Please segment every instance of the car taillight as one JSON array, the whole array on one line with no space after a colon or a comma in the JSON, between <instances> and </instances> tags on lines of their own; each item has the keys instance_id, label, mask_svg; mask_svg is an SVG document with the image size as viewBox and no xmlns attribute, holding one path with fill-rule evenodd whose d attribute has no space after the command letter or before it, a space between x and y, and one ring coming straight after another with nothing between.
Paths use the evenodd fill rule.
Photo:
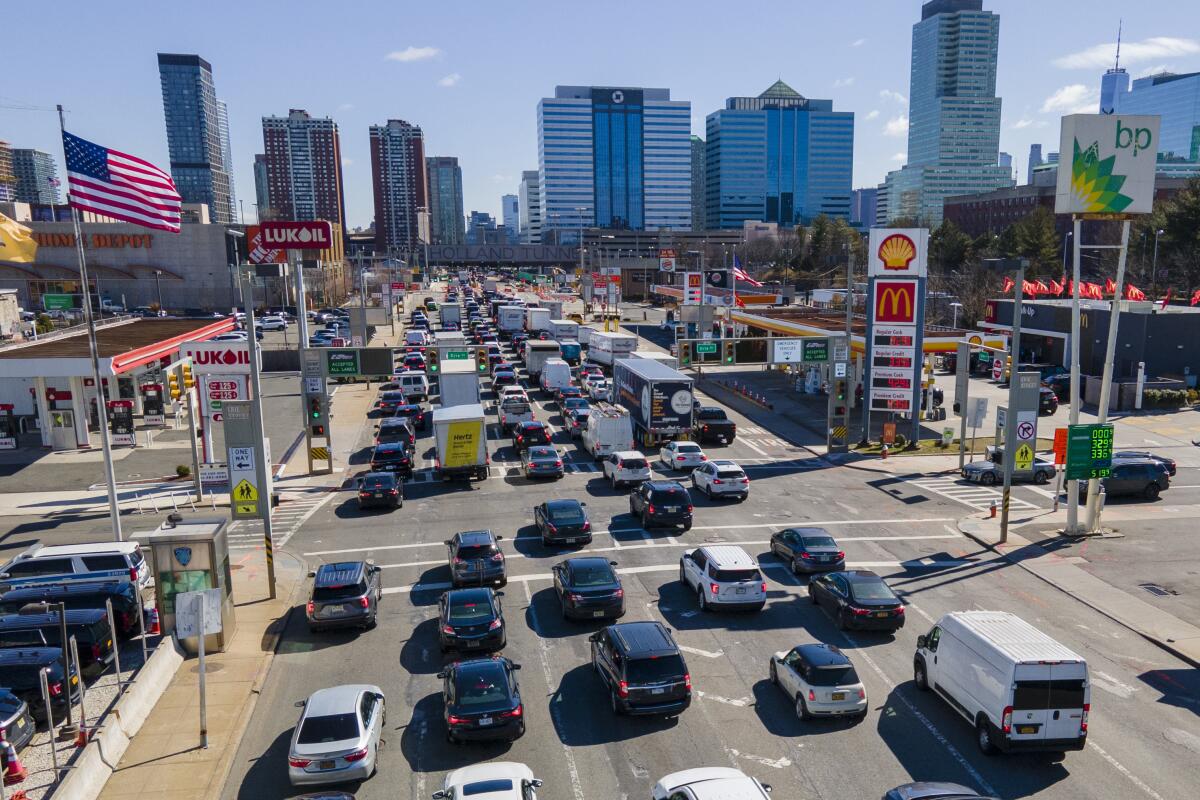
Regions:
<instances>
[{"instance_id":1,"label":"car taillight","mask_svg":"<svg viewBox=\"0 0 1200 800\"><path fill-rule=\"evenodd\" d=\"M1001 729L1004 734L1011 734L1011 727L1013 708L1011 705L1004 708L1002 716L1002 722Z\"/></svg>"},{"instance_id":2,"label":"car taillight","mask_svg":"<svg viewBox=\"0 0 1200 800\"><path fill-rule=\"evenodd\" d=\"M299 768L306 768L311 762L311 760L307 759L293 757L289 757L288 762L289 766Z\"/></svg>"},{"instance_id":3,"label":"car taillight","mask_svg":"<svg viewBox=\"0 0 1200 800\"><path fill-rule=\"evenodd\" d=\"M621 680L618 684L617 692L619 697L623 698L627 698L629 695L628 684L626 680Z\"/></svg>"},{"instance_id":4,"label":"car taillight","mask_svg":"<svg viewBox=\"0 0 1200 800\"><path fill-rule=\"evenodd\" d=\"M498 630L502 625L502 619L494 619L489 625L489 630Z\"/></svg>"},{"instance_id":5,"label":"car taillight","mask_svg":"<svg viewBox=\"0 0 1200 800\"><path fill-rule=\"evenodd\" d=\"M685 457L686 456L679 455L681 456L677 456L676 459L678 461L682 461L686 460Z\"/></svg>"},{"instance_id":6,"label":"car taillight","mask_svg":"<svg viewBox=\"0 0 1200 800\"><path fill-rule=\"evenodd\" d=\"M520 718L523 714L523 705L519 705L510 711L501 712L500 716L506 718Z\"/></svg>"},{"instance_id":7,"label":"car taillight","mask_svg":"<svg viewBox=\"0 0 1200 800\"><path fill-rule=\"evenodd\" d=\"M710 426L706 424L706 425L703 426L702 430L705 432L709 431L710 427Z\"/></svg>"},{"instance_id":8,"label":"car taillight","mask_svg":"<svg viewBox=\"0 0 1200 800\"><path fill-rule=\"evenodd\" d=\"M859 608L853 607L848 607L848 610L853 614L857 616L864 616L870 613L868 609Z\"/></svg>"},{"instance_id":9,"label":"car taillight","mask_svg":"<svg viewBox=\"0 0 1200 800\"><path fill-rule=\"evenodd\" d=\"M465 724L469 721L465 718L458 717L453 715L449 715L446 722L450 725L460 725Z\"/></svg>"},{"instance_id":10,"label":"car taillight","mask_svg":"<svg viewBox=\"0 0 1200 800\"><path fill-rule=\"evenodd\" d=\"M459 557L454 557L453 559L453 563L457 565L458 564L462 564L466 563L464 558Z\"/></svg>"},{"instance_id":11,"label":"car taillight","mask_svg":"<svg viewBox=\"0 0 1200 800\"><path fill-rule=\"evenodd\" d=\"M555 464L558 468L563 466L563 462L560 458L559 460L556 460Z\"/></svg>"},{"instance_id":12,"label":"car taillight","mask_svg":"<svg viewBox=\"0 0 1200 800\"><path fill-rule=\"evenodd\" d=\"M591 526L590 521L585 521L582 526L582 530L586 532L591 530Z\"/></svg>"},{"instance_id":13,"label":"car taillight","mask_svg":"<svg viewBox=\"0 0 1200 800\"><path fill-rule=\"evenodd\" d=\"M761 583L761 591L765 593L767 590L767 585L765 581L764 581L762 582Z\"/></svg>"},{"instance_id":14,"label":"car taillight","mask_svg":"<svg viewBox=\"0 0 1200 800\"><path fill-rule=\"evenodd\" d=\"M1086 733L1088 729L1088 721L1090 709L1090 703L1084 703L1080 725L1080 733Z\"/></svg>"},{"instance_id":15,"label":"car taillight","mask_svg":"<svg viewBox=\"0 0 1200 800\"><path fill-rule=\"evenodd\" d=\"M370 497L372 493L365 491L359 492L359 496L363 498Z\"/></svg>"},{"instance_id":16,"label":"car taillight","mask_svg":"<svg viewBox=\"0 0 1200 800\"><path fill-rule=\"evenodd\" d=\"M102 657L102 649L100 644L101 643L97 642L92 644L91 649L92 654L94 658L98 660Z\"/></svg>"},{"instance_id":17,"label":"car taillight","mask_svg":"<svg viewBox=\"0 0 1200 800\"><path fill-rule=\"evenodd\" d=\"M136 567L131 567L129 571L129 578L131 582L138 582L138 571Z\"/></svg>"},{"instance_id":18,"label":"car taillight","mask_svg":"<svg viewBox=\"0 0 1200 800\"><path fill-rule=\"evenodd\" d=\"M497 552L491 556L491 560L499 562L499 561L503 561L504 557L503 553Z\"/></svg>"},{"instance_id":19,"label":"car taillight","mask_svg":"<svg viewBox=\"0 0 1200 800\"><path fill-rule=\"evenodd\" d=\"M313 615L315 610L315 606L314 602L310 600L306 605L306 612L309 616Z\"/></svg>"},{"instance_id":20,"label":"car taillight","mask_svg":"<svg viewBox=\"0 0 1200 800\"><path fill-rule=\"evenodd\" d=\"M613 596L617 598L623 598L624 594L623 588L618 588L613 592Z\"/></svg>"},{"instance_id":21,"label":"car taillight","mask_svg":"<svg viewBox=\"0 0 1200 800\"><path fill-rule=\"evenodd\" d=\"M905 611L904 605L900 605L895 609L895 613L898 615L904 615Z\"/></svg>"},{"instance_id":22,"label":"car taillight","mask_svg":"<svg viewBox=\"0 0 1200 800\"><path fill-rule=\"evenodd\" d=\"M368 749L365 747L348 754L342 757L349 762L355 762L364 759L368 753Z\"/></svg>"},{"instance_id":23,"label":"car taillight","mask_svg":"<svg viewBox=\"0 0 1200 800\"><path fill-rule=\"evenodd\" d=\"M451 625L447 624L442 626L441 631L445 634L451 635L455 634L455 629Z\"/></svg>"},{"instance_id":24,"label":"car taillight","mask_svg":"<svg viewBox=\"0 0 1200 800\"><path fill-rule=\"evenodd\" d=\"M687 507L687 511L688 513L692 513L694 509L694 505L689 504Z\"/></svg>"},{"instance_id":25,"label":"car taillight","mask_svg":"<svg viewBox=\"0 0 1200 800\"><path fill-rule=\"evenodd\" d=\"M390 495L398 495L399 491L398 489L392 489L388 491Z\"/></svg>"},{"instance_id":26,"label":"car taillight","mask_svg":"<svg viewBox=\"0 0 1200 800\"><path fill-rule=\"evenodd\" d=\"M63 686L62 682L56 682L49 685L48 690L50 695L55 697L60 696L63 692Z\"/></svg>"},{"instance_id":27,"label":"car taillight","mask_svg":"<svg viewBox=\"0 0 1200 800\"><path fill-rule=\"evenodd\" d=\"M837 554L837 558L842 561L845 557L845 553L844 551L840 551Z\"/></svg>"},{"instance_id":28,"label":"car taillight","mask_svg":"<svg viewBox=\"0 0 1200 800\"><path fill-rule=\"evenodd\" d=\"M714 485L721 485L724 483L719 479L715 479L710 482Z\"/></svg>"},{"instance_id":29,"label":"car taillight","mask_svg":"<svg viewBox=\"0 0 1200 800\"><path fill-rule=\"evenodd\" d=\"M652 503L647 505L646 510L648 514L652 514L656 513L656 509Z\"/></svg>"},{"instance_id":30,"label":"car taillight","mask_svg":"<svg viewBox=\"0 0 1200 800\"><path fill-rule=\"evenodd\" d=\"M576 593L568 593L568 599L572 602L579 602L583 600L583 595Z\"/></svg>"},{"instance_id":31,"label":"car taillight","mask_svg":"<svg viewBox=\"0 0 1200 800\"><path fill-rule=\"evenodd\" d=\"M692 687L691 679L690 677L690 673L685 673L684 680L685 688L690 691Z\"/></svg>"},{"instance_id":32,"label":"car taillight","mask_svg":"<svg viewBox=\"0 0 1200 800\"><path fill-rule=\"evenodd\" d=\"M712 583L710 586L711 592L714 596L719 594L720 586L716 583Z\"/></svg>"},{"instance_id":33,"label":"car taillight","mask_svg":"<svg viewBox=\"0 0 1200 800\"><path fill-rule=\"evenodd\" d=\"M701 454L700 459L702 462L706 462L707 461L707 457L704 455L702 455Z\"/></svg>"},{"instance_id":34,"label":"car taillight","mask_svg":"<svg viewBox=\"0 0 1200 800\"><path fill-rule=\"evenodd\" d=\"M810 689L808 693L808 700L810 701L814 701L817 699L816 698L814 690Z\"/></svg>"},{"instance_id":35,"label":"car taillight","mask_svg":"<svg viewBox=\"0 0 1200 800\"><path fill-rule=\"evenodd\" d=\"M864 700L865 698L865 689L859 689L858 694L858 696L860 700Z\"/></svg>"},{"instance_id":36,"label":"car taillight","mask_svg":"<svg viewBox=\"0 0 1200 800\"><path fill-rule=\"evenodd\" d=\"M360 597L358 601L359 606L364 609L369 608L369 601L367 597Z\"/></svg>"}]
</instances>

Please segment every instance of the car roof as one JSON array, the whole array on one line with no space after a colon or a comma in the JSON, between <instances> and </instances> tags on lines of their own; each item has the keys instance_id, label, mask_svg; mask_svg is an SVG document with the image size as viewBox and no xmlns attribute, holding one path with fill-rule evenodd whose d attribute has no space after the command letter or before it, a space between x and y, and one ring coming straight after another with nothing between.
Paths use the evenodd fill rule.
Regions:
<instances>
[{"instance_id":1,"label":"car roof","mask_svg":"<svg viewBox=\"0 0 1200 800\"><path fill-rule=\"evenodd\" d=\"M461 544L470 546L475 545L490 544L495 542L494 533L489 530L475 530L473 531L465 531L457 533L456 536Z\"/></svg>"},{"instance_id":2,"label":"car roof","mask_svg":"<svg viewBox=\"0 0 1200 800\"><path fill-rule=\"evenodd\" d=\"M100 542L66 545L39 546L36 550L22 554L18 557L35 558L42 558L81 555L122 554L129 554L140 549L140 544L132 541L124 542Z\"/></svg>"},{"instance_id":3,"label":"car roof","mask_svg":"<svg viewBox=\"0 0 1200 800\"><path fill-rule=\"evenodd\" d=\"M397 481L395 473L388 471L375 471L373 472L369 472L362 476L364 481L369 480L376 480Z\"/></svg>"},{"instance_id":4,"label":"car roof","mask_svg":"<svg viewBox=\"0 0 1200 800\"><path fill-rule=\"evenodd\" d=\"M527 452L528 456L532 457L551 456L558 457L558 452L554 447L547 445L537 445L529 448Z\"/></svg>"},{"instance_id":5,"label":"car roof","mask_svg":"<svg viewBox=\"0 0 1200 800\"><path fill-rule=\"evenodd\" d=\"M631 459L638 458L645 459L645 455L638 451L617 451L611 454L623 460L626 459Z\"/></svg>"},{"instance_id":6,"label":"car roof","mask_svg":"<svg viewBox=\"0 0 1200 800\"><path fill-rule=\"evenodd\" d=\"M800 645L795 648L805 659L809 663L816 667L844 666L851 664L850 660L840 649L833 645L822 643L809 643Z\"/></svg>"},{"instance_id":7,"label":"car roof","mask_svg":"<svg viewBox=\"0 0 1200 800\"><path fill-rule=\"evenodd\" d=\"M813 535L819 535L832 536L824 527L802 526L800 527L792 527L784 529L781 532L791 531L802 536Z\"/></svg>"},{"instance_id":8,"label":"car roof","mask_svg":"<svg viewBox=\"0 0 1200 800\"><path fill-rule=\"evenodd\" d=\"M56 662L62 658L61 649L56 647L20 647L16 648L0 648L0 665L32 664L43 664L49 662Z\"/></svg>"},{"instance_id":9,"label":"car roof","mask_svg":"<svg viewBox=\"0 0 1200 800\"><path fill-rule=\"evenodd\" d=\"M375 453L407 452L407 443L402 441L398 442L387 442L378 444L375 448Z\"/></svg>"},{"instance_id":10,"label":"car roof","mask_svg":"<svg viewBox=\"0 0 1200 800\"><path fill-rule=\"evenodd\" d=\"M472 587L468 588L456 589L445 592L447 602L476 603L490 602L490 600L493 595L493 590L488 587Z\"/></svg>"},{"instance_id":11,"label":"car roof","mask_svg":"<svg viewBox=\"0 0 1200 800\"><path fill-rule=\"evenodd\" d=\"M722 568L747 567L758 567L757 563L742 547L735 545L709 545L701 548L711 562Z\"/></svg>"},{"instance_id":12,"label":"car roof","mask_svg":"<svg viewBox=\"0 0 1200 800\"><path fill-rule=\"evenodd\" d=\"M19 614L7 614L0 617L0 627L12 627L16 628L39 627L52 623L57 624L59 620L59 614L55 611L47 613ZM88 625L107 618L107 613L105 609L66 609L65 619L67 623Z\"/></svg>"},{"instance_id":13,"label":"car roof","mask_svg":"<svg viewBox=\"0 0 1200 800\"><path fill-rule=\"evenodd\" d=\"M517 762L489 762L462 767L450 772L445 779L445 787L463 787L467 785L494 780L512 780L514 785L513 792L484 793L469 795L477 800L507 800L520 797L521 782L533 780L534 776L529 767ZM465 796L460 792L455 792L456 797Z\"/></svg>"},{"instance_id":14,"label":"car roof","mask_svg":"<svg viewBox=\"0 0 1200 800\"><path fill-rule=\"evenodd\" d=\"M460 679L469 676L489 673L499 669L507 672L509 663L507 658L500 656L492 656L454 662L455 677Z\"/></svg>"},{"instance_id":15,"label":"car roof","mask_svg":"<svg viewBox=\"0 0 1200 800\"><path fill-rule=\"evenodd\" d=\"M366 569L366 563L361 561L341 562L322 564L317 568L314 579L314 588L327 588L354 584L361 580Z\"/></svg>"},{"instance_id":16,"label":"car roof","mask_svg":"<svg viewBox=\"0 0 1200 800\"><path fill-rule=\"evenodd\" d=\"M679 481L659 480L653 480L651 481L646 481L643 485L647 486L651 491L671 491L673 490L686 491Z\"/></svg>"},{"instance_id":17,"label":"car roof","mask_svg":"<svg viewBox=\"0 0 1200 800\"><path fill-rule=\"evenodd\" d=\"M594 568L600 566L610 567L611 565L608 559L600 556L580 556L567 559L561 563L569 569L580 568Z\"/></svg>"},{"instance_id":18,"label":"car roof","mask_svg":"<svg viewBox=\"0 0 1200 800\"><path fill-rule=\"evenodd\" d=\"M721 467L729 467L741 469L741 466L735 461L728 459L711 459L708 463L720 468Z\"/></svg>"},{"instance_id":19,"label":"car roof","mask_svg":"<svg viewBox=\"0 0 1200 800\"><path fill-rule=\"evenodd\" d=\"M888 792L888 797L895 797L899 800L928 800L935 798L959 799L963 800L982 797L974 791L961 785L947 782L915 782L896 787Z\"/></svg>"},{"instance_id":20,"label":"car roof","mask_svg":"<svg viewBox=\"0 0 1200 800\"><path fill-rule=\"evenodd\" d=\"M678 649L666 628L660 623L653 621L619 623L609 627L610 634L625 650L627 655L635 655L650 657L677 654Z\"/></svg>"},{"instance_id":21,"label":"car roof","mask_svg":"<svg viewBox=\"0 0 1200 800\"><path fill-rule=\"evenodd\" d=\"M581 501L573 498L560 498L551 500L545 502L546 510L574 509L578 509L582 507Z\"/></svg>"},{"instance_id":22,"label":"car roof","mask_svg":"<svg viewBox=\"0 0 1200 800\"><path fill-rule=\"evenodd\" d=\"M94 594L134 594L132 583L128 581L88 581L84 582L41 583L25 585L19 585L0 594L0 600L9 601L26 598L49 597L67 597Z\"/></svg>"},{"instance_id":23,"label":"car roof","mask_svg":"<svg viewBox=\"0 0 1200 800\"><path fill-rule=\"evenodd\" d=\"M864 583L878 581L882 581L881 576L870 570L846 570L841 573L851 583Z\"/></svg>"},{"instance_id":24,"label":"car roof","mask_svg":"<svg viewBox=\"0 0 1200 800\"><path fill-rule=\"evenodd\" d=\"M305 716L323 716L348 713L358 713L358 698L364 692L369 691L382 693L377 686L362 684L346 684L327 688L319 690L310 695L305 706Z\"/></svg>"}]
</instances>

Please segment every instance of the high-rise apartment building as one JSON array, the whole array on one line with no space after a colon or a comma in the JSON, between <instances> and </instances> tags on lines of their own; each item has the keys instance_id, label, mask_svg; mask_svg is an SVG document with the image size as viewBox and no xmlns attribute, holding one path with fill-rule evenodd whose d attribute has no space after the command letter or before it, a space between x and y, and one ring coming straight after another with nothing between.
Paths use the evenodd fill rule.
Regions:
<instances>
[{"instance_id":1,"label":"high-rise apartment building","mask_svg":"<svg viewBox=\"0 0 1200 800\"><path fill-rule=\"evenodd\" d=\"M208 205L210 218L214 223L227 224L235 220L227 114L223 105L216 97L211 65L198 55L159 53L157 57L167 134L171 175L184 203L203 203Z\"/></svg>"},{"instance_id":2,"label":"high-rise apartment building","mask_svg":"<svg viewBox=\"0 0 1200 800\"><path fill-rule=\"evenodd\" d=\"M539 174L537 170L522 171L518 193L519 211L519 222L520 242L526 244L536 244L541 242L541 213L539 183Z\"/></svg>"},{"instance_id":3,"label":"high-rise apartment building","mask_svg":"<svg viewBox=\"0 0 1200 800\"><path fill-rule=\"evenodd\" d=\"M265 154L256 154L254 158L253 172L255 185L255 196L256 216L259 221L273 219L272 211L270 206L269 183L267 161Z\"/></svg>"},{"instance_id":4,"label":"high-rise apartment building","mask_svg":"<svg viewBox=\"0 0 1200 800\"><path fill-rule=\"evenodd\" d=\"M911 218L931 227L941 223L944 198L951 195L969 194L1012 185L1011 171L998 163L1001 99L995 95L999 28L999 15L982 9L982 0L930 0L922 6L922 19L913 26L907 165L886 177L888 219Z\"/></svg>"},{"instance_id":5,"label":"high-rise apartment building","mask_svg":"<svg viewBox=\"0 0 1200 800\"><path fill-rule=\"evenodd\" d=\"M427 180L429 189L432 243L444 245L461 245L465 243L464 218L464 206L461 168L456 157L426 157Z\"/></svg>"},{"instance_id":6,"label":"high-rise apartment building","mask_svg":"<svg viewBox=\"0 0 1200 800\"><path fill-rule=\"evenodd\" d=\"M337 124L330 118L314 118L302 109L291 109L287 117L275 116L264 117L262 121L268 185L269 205L278 220L326 220L337 224L345 231L345 217L339 134Z\"/></svg>"},{"instance_id":7,"label":"high-rise apartment building","mask_svg":"<svg viewBox=\"0 0 1200 800\"><path fill-rule=\"evenodd\" d=\"M1134 80L1130 87L1130 76L1119 66L1105 73L1102 80L1100 113L1157 115L1161 117L1158 155L1171 160L1200 161L1200 72L1176 74L1165 71Z\"/></svg>"},{"instance_id":8,"label":"high-rise apartment building","mask_svg":"<svg viewBox=\"0 0 1200 800\"><path fill-rule=\"evenodd\" d=\"M1030 147L1026 177L1026 185L1032 184L1035 169L1044 163L1042 156L1042 144L1031 144Z\"/></svg>"},{"instance_id":9,"label":"high-rise apartment building","mask_svg":"<svg viewBox=\"0 0 1200 800\"><path fill-rule=\"evenodd\" d=\"M423 242L418 223L418 210L428 211L428 193L423 135L420 127L402 120L393 119L381 126L370 126L370 143L375 214L376 249L382 253L413 249Z\"/></svg>"},{"instance_id":10,"label":"high-rise apartment building","mask_svg":"<svg viewBox=\"0 0 1200 800\"><path fill-rule=\"evenodd\" d=\"M31 204L48 205L59 203L59 182L54 158L48 153L39 150L18 148L12 150L12 172L15 178L15 200Z\"/></svg>"},{"instance_id":11,"label":"high-rise apartment building","mask_svg":"<svg viewBox=\"0 0 1200 800\"><path fill-rule=\"evenodd\" d=\"M507 235L502 226L498 226L494 217L489 213L478 211L472 211L467 222L467 230L466 243L470 245L498 245L507 243Z\"/></svg>"},{"instance_id":12,"label":"high-rise apartment building","mask_svg":"<svg viewBox=\"0 0 1200 800\"><path fill-rule=\"evenodd\" d=\"M690 137L691 151L691 194L692 199L691 212L691 227L693 231L701 231L707 228L706 210L706 143L703 138L693 135Z\"/></svg>"},{"instance_id":13,"label":"high-rise apartment building","mask_svg":"<svg viewBox=\"0 0 1200 800\"><path fill-rule=\"evenodd\" d=\"M507 237L510 243L516 243L519 239L519 200L517 194L506 194L501 196L501 215L502 225L506 232Z\"/></svg>"},{"instance_id":14,"label":"high-rise apartment building","mask_svg":"<svg viewBox=\"0 0 1200 800\"><path fill-rule=\"evenodd\" d=\"M543 98L538 105L539 184L543 239L546 231L555 230L558 241L576 241L581 227L621 228L634 230L689 229L691 221L690 102L671 100L669 88L557 86L554 98Z\"/></svg>"},{"instance_id":15,"label":"high-rise apartment building","mask_svg":"<svg viewBox=\"0 0 1200 800\"><path fill-rule=\"evenodd\" d=\"M9 143L0 140L0 201L10 201L16 198L16 185L17 181L13 169L13 151Z\"/></svg>"},{"instance_id":16,"label":"high-rise apartment building","mask_svg":"<svg viewBox=\"0 0 1200 800\"><path fill-rule=\"evenodd\" d=\"M737 229L747 220L774 222L784 229L807 223L819 215L849 220L853 153L853 112L834 112L832 100L806 99L780 79L757 97L728 97L725 108L707 115L706 206L707 229Z\"/></svg>"}]
</instances>

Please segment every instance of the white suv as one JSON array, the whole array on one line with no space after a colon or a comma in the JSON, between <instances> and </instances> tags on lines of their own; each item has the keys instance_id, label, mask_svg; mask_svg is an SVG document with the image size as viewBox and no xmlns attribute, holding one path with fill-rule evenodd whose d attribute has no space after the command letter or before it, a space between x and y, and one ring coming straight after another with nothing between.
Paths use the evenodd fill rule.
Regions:
<instances>
[{"instance_id":1,"label":"white suv","mask_svg":"<svg viewBox=\"0 0 1200 800\"><path fill-rule=\"evenodd\" d=\"M692 487L703 492L711 499L716 497L733 496L743 501L748 497L750 480L740 466L732 460L718 459L706 463L693 470L691 477Z\"/></svg>"},{"instance_id":2,"label":"white suv","mask_svg":"<svg viewBox=\"0 0 1200 800\"><path fill-rule=\"evenodd\" d=\"M262 317L262 318L256 321L256 326L265 331L286 331L288 326L287 322L283 317L276 315Z\"/></svg>"},{"instance_id":3,"label":"white suv","mask_svg":"<svg viewBox=\"0 0 1200 800\"><path fill-rule=\"evenodd\" d=\"M485 800L537 800L536 790L542 786L542 781L536 778L528 766L517 762L497 762L471 765L454 770L445 777L443 789L432 794L433 800L456 800L474 795Z\"/></svg>"},{"instance_id":4,"label":"white suv","mask_svg":"<svg viewBox=\"0 0 1200 800\"><path fill-rule=\"evenodd\" d=\"M707 767L686 770L670 774L659 780L652 789L652 800L718 800L722 798L738 798L742 800L768 800L772 787L735 769L722 767Z\"/></svg>"},{"instance_id":5,"label":"white suv","mask_svg":"<svg viewBox=\"0 0 1200 800\"><path fill-rule=\"evenodd\" d=\"M643 482L651 479L651 473L647 459L642 453L635 451L617 451L605 457L602 463L604 477L609 480L614 490L619 486Z\"/></svg>"},{"instance_id":6,"label":"white suv","mask_svg":"<svg viewBox=\"0 0 1200 800\"><path fill-rule=\"evenodd\" d=\"M717 608L736 610L760 610L766 603L766 584L756 561L739 546L729 545L713 545L685 551L680 560L680 581L697 594L700 609L705 611Z\"/></svg>"}]
</instances>

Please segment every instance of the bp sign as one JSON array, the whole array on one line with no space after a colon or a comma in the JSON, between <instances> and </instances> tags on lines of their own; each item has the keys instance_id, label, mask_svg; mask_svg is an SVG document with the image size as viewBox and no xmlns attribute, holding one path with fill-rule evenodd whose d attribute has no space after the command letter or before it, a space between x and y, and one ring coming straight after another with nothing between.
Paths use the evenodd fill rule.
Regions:
<instances>
[{"instance_id":1,"label":"bp sign","mask_svg":"<svg viewBox=\"0 0 1200 800\"><path fill-rule=\"evenodd\" d=\"M1159 146L1160 117L1155 115L1076 114L1063 117L1060 141L1061 160L1057 173L1055 212L1059 214L1143 214L1152 212L1156 163Z\"/></svg>"}]
</instances>

